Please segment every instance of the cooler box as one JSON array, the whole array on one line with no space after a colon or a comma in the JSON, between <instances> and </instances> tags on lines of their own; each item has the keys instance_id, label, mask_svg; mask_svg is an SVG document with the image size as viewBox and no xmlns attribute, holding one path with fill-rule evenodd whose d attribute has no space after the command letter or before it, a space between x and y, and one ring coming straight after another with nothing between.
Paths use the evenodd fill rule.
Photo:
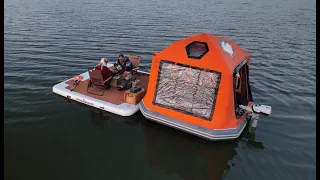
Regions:
<instances>
[{"instance_id":1,"label":"cooler box","mask_svg":"<svg viewBox=\"0 0 320 180\"><path fill-rule=\"evenodd\" d=\"M145 89L142 88L141 90L135 93L130 92L130 89L124 92L124 101L130 104L134 104L135 105L139 103L142 99L144 96L146 92Z\"/></svg>"}]
</instances>

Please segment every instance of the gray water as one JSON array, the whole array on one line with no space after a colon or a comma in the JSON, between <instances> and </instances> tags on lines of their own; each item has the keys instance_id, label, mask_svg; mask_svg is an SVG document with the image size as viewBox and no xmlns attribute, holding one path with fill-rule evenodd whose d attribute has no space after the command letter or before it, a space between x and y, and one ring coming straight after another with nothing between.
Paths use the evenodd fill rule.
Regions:
<instances>
[{"instance_id":1,"label":"gray water","mask_svg":"<svg viewBox=\"0 0 320 180\"><path fill-rule=\"evenodd\" d=\"M152 0L93 0L89 1L73 0L4 0L4 178L41 180L46 179L223 179L286 180L315 179L316 171L316 103L316 1L280 0L263 1L259 0L215 0L211 1L171 0L162 1ZM76 103L72 103L52 93L52 86L92 67L103 57L114 60L119 53L136 53L142 57L141 70L149 71L152 55L155 51L160 51L175 41L202 32L210 33L233 40L251 54L250 81L254 99L273 108L272 116L260 118L256 134L249 134L246 129L240 138L234 141L216 142L209 142L164 126L147 121L139 112L132 117L126 118L99 111Z\"/></svg>"}]
</instances>

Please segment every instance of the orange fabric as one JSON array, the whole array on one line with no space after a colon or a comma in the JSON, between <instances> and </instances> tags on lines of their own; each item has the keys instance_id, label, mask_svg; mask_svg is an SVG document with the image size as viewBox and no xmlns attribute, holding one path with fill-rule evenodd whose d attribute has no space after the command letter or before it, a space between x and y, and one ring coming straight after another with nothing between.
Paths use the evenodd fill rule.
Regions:
<instances>
[{"instance_id":1,"label":"orange fabric","mask_svg":"<svg viewBox=\"0 0 320 180\"><path fill-rule=\"evenodd\" d=\"M81 81L83 78L83 76L74 76L73 79L75 81Z\"/></svg>"},{"instance_id":2,"label":"orange fabric","mask_svg":"<svg viewBox=\"0 0 320 180\"><path fill-rule=\"evenodd\" d=\"M218 129L235 128L239 124L239 120L236 120L234 107L233 70L245 57L248 61L249 66L249 55L246 51L242 49L236 44L230 40L209 34L203 33L192 36L173 43L155 56L153 56L149 79L148 90L144 98L144 102L147 108L167 116L196 125L212 129ZM152 104L155 92L158 74L159 65L161 60L165 60L205 69L206 70L213 70L221 72L221 78L216 100L214 112L211 121L204 120L200 118L185 114L166 108L155 105ZM186 46L194 41L205 42L207 43L209 50L201 59L196 59L188 58L186 50ZM232 57L222 49L219 42L221 40L228 42L232 47L236 56ZM174 72L172 76L174 79Z\"/></svg>"}]
</instances>

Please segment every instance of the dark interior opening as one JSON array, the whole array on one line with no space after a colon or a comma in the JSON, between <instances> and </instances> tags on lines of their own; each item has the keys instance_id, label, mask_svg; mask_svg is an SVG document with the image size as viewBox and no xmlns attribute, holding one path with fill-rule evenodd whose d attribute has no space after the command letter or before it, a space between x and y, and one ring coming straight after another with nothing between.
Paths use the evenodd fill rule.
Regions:
<instances>
[{"instance_id":1,"label":"dark interior opening","mask_svg":"<svg viewBox=\"0 0 320 180\"><path fill-rule=\"evenodd\" d=\"M249 101L252 101L252 96L249 81L249 70L247 63L245 63L239 70L239 71L234 72L234 74L239 73L240 77L241 78L238 78L234 77L234 87L235 105L235 114L238 120L244 113L244 110L240 109L239 106L240 105L248 106Z\"/></svg>"},{"instance_id":2,"label":"dark interior opening","mask_svg":"<svg viewBox=\"0 0 320 180\"><path fill-rule=\"evenodd\" d=\"M191 43L186 46L186 50L188 58L199 59L201 59L209 50L207 43L203 42L201 42L195 41Z\"/></svg>"}]
</instances>

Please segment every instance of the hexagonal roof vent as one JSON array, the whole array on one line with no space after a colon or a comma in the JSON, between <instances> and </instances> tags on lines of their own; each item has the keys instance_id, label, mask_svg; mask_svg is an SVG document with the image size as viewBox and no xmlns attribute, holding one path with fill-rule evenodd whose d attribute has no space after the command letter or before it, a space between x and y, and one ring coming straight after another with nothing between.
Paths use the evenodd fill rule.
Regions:
<instances>
[{"instance_id":1,"label":"hexagonal roof vent","mask_svg":"<svg viewBox=\"0 0 320 180\"><path fill-rule=\"evenodd\" d=\"M209 51L207 43L203 42L202 42L195 41L191 43L186 46L186 50L187 52L188 58L199 59L200 59Z\"/></svg>"}]
</instances>

